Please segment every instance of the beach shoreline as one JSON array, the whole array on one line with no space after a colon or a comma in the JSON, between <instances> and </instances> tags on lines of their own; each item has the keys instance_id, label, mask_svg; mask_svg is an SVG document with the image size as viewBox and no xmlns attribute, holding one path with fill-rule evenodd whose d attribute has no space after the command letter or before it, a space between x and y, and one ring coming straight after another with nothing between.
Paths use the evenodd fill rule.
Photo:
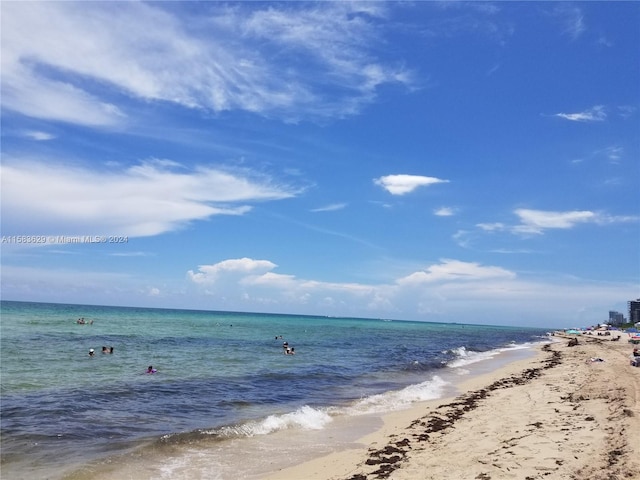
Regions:
<instances>
[{"instance_id":1,"label":"beach shoreline","mask_svg":"<svg viewBox=\"0 0 640 480\"><path fill-rule=\"evenodd\" d=\"M2 398L3 434L1 466L3 478L38 480L71 479L238 479L253 480L337 451L361 448L361 439L383 427L385 413L407 409L418 402L455 396L459 383L534 353L536 343L547 341L545 328L470 325L314 317L300 317L170 310L10 302L3 301ZM87 356L90 347L99 352L101 345L115 345L115 354ZM295 357L281 354L284 340L297 347ZM93 326L78 326L76 319L95 319ZM148 364L159 370L157 375L145 375ZM53 340L58 348L49 348Z\"/></svg>"},{"instance_id":2,"label":"beach shoreline","mask_svg":"<svg viewBox=\"0 0 640 480\"><path fill-rule=\"evenodd\" d=\"M220 442L214 436L208 442L204 437L187 447L183 444L155 442L150 446L83 466L62 477L66 480L112 480L125 478L154 480L164 478L191 480L197 478L260 480L266 478L281 478L282 472L291 479L326 478L327 469L321 468L316 477L307 468L317 462L338 455L344 463L344 470L350 471L355 464L354 454L381 442L380 438L406 424L426 408L435 408L443 402L450 402L463 392L479 388L492 376L516 372L530 365L533 360L543 356L539 343L502 348L477 356L464 357L425 380L426 384L443 386L433 390L432 400L409 403L402 407L397 406L398 394L403 397L403 392L386 392L381 403L375 397L340 408L331 415L332 419L320 429L294 428L274 431L266 435L245 436ZM408 388L418 387L422 391L423 385L415 385ZM373 398L374 405L367 403Z\"/></svg>"},{"instance_id":3,"label":"beach shoreline","mask_svg":"<svg viewBox=\"0 0 640 480\"><path fill-rule=\"evenodd\" d=\"M640 478L640 368L630 366L629 358L632 348L624 334L621 342L582 335L577 346L568 346L569 337L555 336L554 341L541 347L535 358L509 363L492 372L466 380L459 386L460 394L453 398L424 402L407 409L385 415L380 429L360 439L349 448L262 476L263 480L369 480L385 478L398 480L429 479L529 479L556 478L602 480Z\"/></svg>"}]
</instances>

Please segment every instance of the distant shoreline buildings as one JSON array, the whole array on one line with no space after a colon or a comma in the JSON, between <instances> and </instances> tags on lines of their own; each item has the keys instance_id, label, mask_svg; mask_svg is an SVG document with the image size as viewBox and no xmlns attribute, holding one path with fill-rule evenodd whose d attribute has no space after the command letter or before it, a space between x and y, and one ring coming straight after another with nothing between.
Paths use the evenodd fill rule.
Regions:
<instances>
[{"instance_id":1,"label":"distant shoreline buildings","mask_svg":"<svg viewBox=\"0 0 640 480\"><path fill-rule=\"evenodd\" d=\"M635 325L640 323L640 298L635 300L631 300L627 302L628 306L628 322ZM619 312L615 311L609 311L609 319L608 324L614 326L620 326L627 322L623 314Z\"/></svg>"},{"instance_id":2,"label":"distant shoreline buildings","mask_svg":"<svg viewBox=\"0 0 640 480\"><path fill-rule=\"evenodd\" d=\"M640 321L640 298L629 301L628 304L629 318L629 322L636 324Z\"/></svg>"}]
</instances>

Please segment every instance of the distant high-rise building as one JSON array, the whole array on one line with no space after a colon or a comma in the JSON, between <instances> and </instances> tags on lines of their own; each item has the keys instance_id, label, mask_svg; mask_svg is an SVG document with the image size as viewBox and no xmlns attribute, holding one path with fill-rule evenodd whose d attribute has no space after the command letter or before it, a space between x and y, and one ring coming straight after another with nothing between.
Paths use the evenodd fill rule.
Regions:
<instances>
[{"instance_id":1,"label":"distant high-rise building","mask_svg":"<svg viewBox=\"0 0 640 480\"><path fill-rule=\"evenodd\" d=\"M638 300L633 300L628 302L629 312L629 322L634 324L640 322L640 298L636 299Z\"/></svg>"},{"instance_id":2,"label":"distant high-rise building","mask_svg":"<svg viewBox=\"0 0 640 480\"><path fill-rule=\"evenodd\" d=\"M619 326L625 323L624 315L622 313L615 311L609 311L609 324L615 326Z\"/></svg>"}]
</instances>

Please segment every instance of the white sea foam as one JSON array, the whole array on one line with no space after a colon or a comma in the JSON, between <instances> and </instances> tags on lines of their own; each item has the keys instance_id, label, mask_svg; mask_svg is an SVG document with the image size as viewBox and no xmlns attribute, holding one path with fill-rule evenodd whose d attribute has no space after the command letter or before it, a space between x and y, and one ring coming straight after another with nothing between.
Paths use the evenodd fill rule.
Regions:
<instances>
[{"instance_id":1,"label":"white sea foam","mask_svg":"<svg viewBox=\"0 0 640 480\"><path fill-rule=\"evenodd\" d=\"M221 465L217 462L213 462L210 454L204 451L191 450L180 455L174 456L167 459L163 459L159 464L156 464L156 468L159 472L159 478L175 480L181 479L192 478L195 469L198 473L198 477L213 480L222 480Z\"/></svg>"},{"instance_id":2,"label":"white sea foam","mask_svg":"<svg viewBox=\"0 0 640 480\"><path fill-rule=\"evenodd\" d=\"M450 350L457 358L448 363L446 367L457 369L492 358L504 352L518 350L530 349L534 345L531 343L514 344L514 343L508 346L483 352L477 352L469 351L463 346ZM465 369L463 372L467 372Z\"/></svg>"},{"instance_id":3,"label":"white sea foam","mask_svg":"<svg viewBox=\"0 0 640 480\"><path fill-rule=\"evenodd\" d=\"M319 430L324 428L332 421L332 417L338 415L356 416L374 413L383 413L408 408L412 403L440 398L449 383L436 375L430 380L418 384L410 385L398 391L392 391L365 397L346 407L331 407L323 409L314 408L306 405L290 413L271 415L261 420L248 422L239 425L229 426L203 432L209 434L230 437L252 437L260 435L267 435L279 431L290 429Z\"/></svg>"},{"instance_id":4,"label":"white sea foam","mask_svg":"<svg viewBox=\"0 0 640 480\"><path fill-rule=\"evenodd\" d=\"M358 401L353 406L342 408L340 412L349 415L360 415L372 413L380 413L404 409L409 407L412 403L440 398L443 394L445 387L450 384L437 376L429 380L418 384L410 385L400 390L387 392L366 397Z\"/></svg>"},{"instance_id":5,"label":"white sea foam","mask_svg":"<svg viewBox=\"0 0 640 480\"><path fill-rule=\"evenodd\" d=\"M277 431L295 428L311 430L323 429L333 419L325 410L313 408L305 405L290 413L269 416L260 421L248 422L240 425L224 427L222 429L206 432L208 433L226 436L245 436L250 437L258 435L266 435Z\"/></svg>"},{"instance_id":6,"label":"white sea foam","mask_svg":"<svg viewBox=\"0 0 640 480\"><path fill-rule=\"evenodd\" d=\"M451 351L458 357L454 360L450 361L447 365L450 368L458 368L489 359L493 357L499 353L498 349L484 352L479 352L467 351L465 347L459 347Z\"/></svg>"}]
</instances>

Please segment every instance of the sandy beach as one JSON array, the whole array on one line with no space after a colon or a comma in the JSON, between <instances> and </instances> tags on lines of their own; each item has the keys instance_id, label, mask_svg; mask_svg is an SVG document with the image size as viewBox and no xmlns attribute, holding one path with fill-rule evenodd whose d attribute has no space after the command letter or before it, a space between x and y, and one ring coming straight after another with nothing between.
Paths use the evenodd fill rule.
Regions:
<instances>
[{"instance_id":1,"label":"sandy beach","mask_svg":"<svg viewBox=\"0 0 640 480\"><path fill-rule=\"evenodd\" d=\"M580 336L578 346L568 346L569 337L554 336L555 342L544 346L534 359L514 362L496 371L473 379L462 384L458 397L418 404L410 409L385 416L382 429L364 437L354 446L269 475L266 480L365 480L384 479L407 480L423 479L452 480L481 479L560 479L597 480L640 479L640 368L632 367L628 361L633 348L625 334L617 341L610 341L619 334L610 337Z\"/></svg>"}]
</instances>

